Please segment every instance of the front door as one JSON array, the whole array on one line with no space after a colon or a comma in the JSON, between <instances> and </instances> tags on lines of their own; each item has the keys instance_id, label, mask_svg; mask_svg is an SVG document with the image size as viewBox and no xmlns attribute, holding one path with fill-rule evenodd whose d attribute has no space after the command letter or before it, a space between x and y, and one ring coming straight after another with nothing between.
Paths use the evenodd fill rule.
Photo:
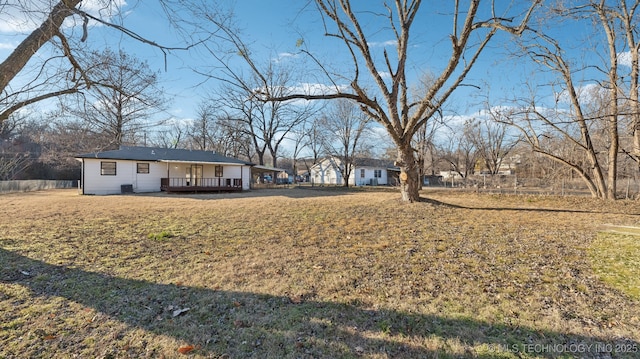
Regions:
<instances>
[{"instance_id":1,"label":"front door","mask_svg":"<svg viewBox=\"0 0 640 359\"><path fill-rule=\"evenodd\" d=\"M200 186L202 182L203 172L203 166L201 165L191 165L190 170L190 178L189 182L191 186Z\"/></svg>"}]
</instances>

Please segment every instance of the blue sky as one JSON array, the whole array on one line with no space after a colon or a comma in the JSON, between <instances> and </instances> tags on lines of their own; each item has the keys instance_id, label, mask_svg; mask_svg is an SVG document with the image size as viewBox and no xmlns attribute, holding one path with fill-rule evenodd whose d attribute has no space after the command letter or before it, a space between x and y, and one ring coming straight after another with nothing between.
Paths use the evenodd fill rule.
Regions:
<instances>
[{"instance_id":1,"label":"blue sky","mask_svg":"<svg viewBox=\"0 0 640 359\"><path fill-rule=\"evenodd\" d=\"M198 50L178 50L168 51L166 58L162 51L150 45L141 43L115 30L94 24L89 31L88 42L92 48L112 47L121 49L148 62L152 70L159 72L162 85L173 100L169 113L177 118L188 118L194 116L195 108L203 95L217 85L211 81L202 84L206 79L192 71L193 67L206 67L212 65L212 60L207 58ZM273 1L239 0L241 1L226 1L227 5L233 7L237 17L236 22L246 35L247 42L252 44L252 49L261 57L278 56L278 51L285 52L289 49L294 49L298 35L292 33L290 21L299 15L301 1L279 0L276 7ZM127 28L147 39L163 46L180 48L184 46L184 37L168 24L165 14L156 1L142 2L118 0L118 17L111 20L119 21L120 17ZM23 39L35 28L40 16L32 22L18 12L3 7L0 11L0 60L4 60ZM85 9L91 9L95 1L85 1ZM43 0L41 7L45 10L48 0ZM46 48L40 52L46 55ZM20 83L20 78L16 78L16 83ZM89 11L96 15L98 11ZM74 31L79 31L78 25ZM262 50L264 54L258 54Z\"/></svg>"},{"instance_id":2,"label":"blue sky","mask_svg":"<svg viewBox=\"0 0 640 359\"><path fill-rule=\"evenodd\" d=\"M303 38L305 46L319 58L335 67L348 66L349 59L340 40L325 37L315 5L306 0L228 0L221 2L234 9L236 22L242 30L244 40L251 45L252 53L263 63L267 61L292 61L298 39ZM93 25L89 33L89 41L92 46L121 48L127 52L149 62L152 69L160 72L162 84L172 100L166 116L181 120L194 118L197 105L205 94L217 87L216 81L208 81L192 72L191 68L205 68L214 62L201 51L193 49L188 51L176 50L169 53L165 60L162 52L154 47L131 39L115 30ZM522 60L510 61L504 44L509 38L505 35L498 35L486 50L464 83L481 87L480 91L472 87L461 87L450 101L450 111L462 115L476 111L486 95L496 100L505 96L505 91L515 93L521 91L520 82L525 78L532 76L533 67ZM447 35L451 27L450 9L446 9L448 3L424 1L421 17L415 20L412 53L408 68L416 76L425 71L439 73L449 56L450 44ZM147 39L169 47L183 47L183 39L179 33L171 28L156 1L141 2L117 0L118 10L125 26ZM16 28L20 15L6 12L0 14L0 59L4 59L34 26L29 24ZM388 32L387 23L370 15L364 23L372 35L369 39L380 59L383 48L392 53L396 48L387 42L392 39ZM559 34L564 38L570 36L584 38L583 29L567 27ZM301 73L307 76L306 82L311 83L314 79L313 73ZM86 8L90 9L95 1L84 1ZM358 5L367 7L372 3L368 1Z\"/></svg>"}]
</instances>

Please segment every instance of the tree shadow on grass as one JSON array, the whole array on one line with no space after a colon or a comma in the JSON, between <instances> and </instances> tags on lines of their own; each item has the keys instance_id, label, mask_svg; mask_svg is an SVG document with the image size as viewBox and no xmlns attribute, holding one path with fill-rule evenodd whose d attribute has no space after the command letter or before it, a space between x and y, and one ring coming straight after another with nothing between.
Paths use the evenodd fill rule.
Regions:
<instances>
[{"instance_id":1,"label":"tree shadow on grass","mask_svg":"<svg viewBox=\"0 0 640 359\"><path fill-rule=\"evenodd\" d=\"M96 311L132 328L170 337L196 348L191 354L215 357L226 354L232 357L281 358L285 357L342 358L377 356L398 358L459 357L501 358L511 353L514 357L529 356L551 358L562 356L597 357L616 355L612 350L623 344L628 348L639 348L639 344L631 341L613 342L600 338L485 322L470 318L457 318L409 313L391 310L372 310L356 303L347 304L313 300L312 296L289 297L264 294L226 291L197 287L191 287L115 277L64 266L52 265L0 248L0 300L10 300L10 294L3 294L3 287L16 284L29 290L29 297L21 300L62 298ZM140 353L131 353L131 347L124 352L113 356L149 355L148 349L139 347ZM6 348L0 350L0 357L20 357ZM7 327L0 325L0 345L7 337ZM16 335L26 340L28 328L21 328ZM76 328L77 333L67 333L69 337L83 337L82 328ZM8 313L0 314L0 322L7 320ZM74 351L70 350L55 355L66 356ZM54 340L65 341L65 334ZM410 338L400 343L399 338Z\"/></svg>"},{"instance_id":2,"label":"tree shadow on grass","mask_svg":"<svg viewBox=\"0 0 640 359\"><path fill-rule=\"evenodd\" d=\"M201 200L216 200L234 198L248 198L285 197L294 199L298 199L318 197L326 197L350 195L361 191L351 187L347 188L338 186L317 186L313 187L307 186L298 186L292 185L287 187L261 188L246 191L234 192L215 191L207 192L154 192L127 194L127 196L152 197L175 198L181 198Z\"/></svg>"}]
</instances>

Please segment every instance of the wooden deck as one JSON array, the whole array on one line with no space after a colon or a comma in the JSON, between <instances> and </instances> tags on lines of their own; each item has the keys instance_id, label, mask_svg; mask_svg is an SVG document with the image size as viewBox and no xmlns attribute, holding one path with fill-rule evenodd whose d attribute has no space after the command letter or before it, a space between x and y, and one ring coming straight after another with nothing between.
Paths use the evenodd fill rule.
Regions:
<instances>
[{"instance_id":1,"label":"wooden deck","mask_svg":"<svg viewBox=\"0 0 640 359\"><path fill-rule=\"evenodd\" d=\"M238 178L199 178L194 180L190 180L186 178L161 178L161 191L172 192L233 192L242 191L242 180Z\"/></svg>"}]
</instances>

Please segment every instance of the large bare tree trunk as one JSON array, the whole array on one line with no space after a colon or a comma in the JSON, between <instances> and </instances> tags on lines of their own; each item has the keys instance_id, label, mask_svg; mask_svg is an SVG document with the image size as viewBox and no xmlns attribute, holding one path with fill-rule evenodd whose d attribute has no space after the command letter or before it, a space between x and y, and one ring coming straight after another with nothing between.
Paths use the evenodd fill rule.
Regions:
<instances>
[{"instance_id":1,"label":"large bare tree trunk","mask_svg":"<svg viewBox=\"0 0 640 359\"><path fill-rule=\"evenodd\" d=\"M416 202L420 199L419 195L420 183L418 180L419 175L418 172L418 167L414 155L413 149L410 145L406 145L398 148L398 154L396 163L400 168L400 187L402 199L405 202Z\"/></svg>"},{"instance_id":2,"label":"large bare tree trunk","mask_svg":"<svg viewBox=\"0 0 640 359\"><path fill-rule=\"evenodd\" d=\"M607 186L604 197L610 199L616 199L617 182L617 159L619 147L618 118L619 114L618 95L619 97L618 76L618 66L617 31L613 26L613 22L611 18L616 15L610 15L607 9L603 6L603 2L594 6L597 12L606 36L609 55L609 63L610 67L608 73L609 84L608 89L609 102L607 108L608 115L606 117L609 141ZM623 1L622 7L626 9L626 3ZM619 14L623 14L623 9L619 8ZM618 16L624 19L624 16Z\"/></svg>"},{"instance_id":3,"label":"large bare tree trunk","mask_svg":"<svg viewBox=\"0 0 640 359\"><path fill-rule=\"evenodd\" d=\"M640 69L639 50L636 38L637 18L633 18L637 7L638 1L634 1L631 6L632 11L626 8L623 8L621 19L625 32L626 40L631 62L629 90L629 103L630 115L632 119L632 127L633 141L631 155L636 162L637 168L640 173L640 108L639 89Z\"/></svg>"}]
</instances>

